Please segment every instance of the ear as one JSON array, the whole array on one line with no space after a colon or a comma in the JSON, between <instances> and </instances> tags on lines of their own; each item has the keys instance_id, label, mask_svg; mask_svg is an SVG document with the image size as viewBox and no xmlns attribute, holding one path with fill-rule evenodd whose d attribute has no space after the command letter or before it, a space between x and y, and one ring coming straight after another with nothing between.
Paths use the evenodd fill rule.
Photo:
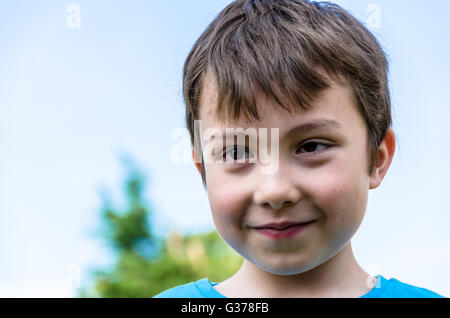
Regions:
<instances>
[{"instance_id":1,"label":"ear","mask_svg":"<svg viewBox=\"0 0 450 318\"><path fill-rule=\"evenodd\" d=\"M369 189L374 189L378 187L381 183L384 177L388 170L393 158L395 151L396 146L395 135L394 131L390 127L386 133L386 134L379 147L378 152L377 163L373 173L372 174L369 179Z\"/></svg>"},{"instance_id":2,"label":"ear","mask_svg":"<svg viewBox=\"0 0 450 318\"><path fill-rule=\"evenodd\" d=\"M200 160L199 160L197 155L194 149L192 149L192 158L196 167L196 168L200 174L201 176L201 165Z\"/></svg>"}]
</instances>

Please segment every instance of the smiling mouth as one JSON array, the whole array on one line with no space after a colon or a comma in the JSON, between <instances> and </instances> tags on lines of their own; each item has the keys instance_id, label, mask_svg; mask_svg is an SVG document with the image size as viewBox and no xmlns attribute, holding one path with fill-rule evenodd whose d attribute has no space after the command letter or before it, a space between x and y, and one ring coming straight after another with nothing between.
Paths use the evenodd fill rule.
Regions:
<instances>
[{"instance_id":1,"label":"smiling mouth","mask_svg":"<svg viewBox=\"0 0 450 318\"><path fill-rule=\"evenodd\" d=\"M309 227L318 220L313 220L313 221L302 223L295 223L267 224L263 226L255 227L250 227L250 229L254 230L258 233L268 237L272 239L285 239L294 238L297 234L301 233L305 229Z\"/></svg>"},{"instance_id":2,"label":"smiling mouth","mask_svg":"<svg viewBox=\"0 0 450 318\"><path fill-rule=\"evenodd\" d=\"M312 220L312 221L300 223L298 222L291 222L275 223L271 223L260 226L252 227L249 228L258 229L270 229L274 230L281 231L288 229L292 227L301 226L307 225L316 221L317 220Z\"/></svg>"}]
</instances>

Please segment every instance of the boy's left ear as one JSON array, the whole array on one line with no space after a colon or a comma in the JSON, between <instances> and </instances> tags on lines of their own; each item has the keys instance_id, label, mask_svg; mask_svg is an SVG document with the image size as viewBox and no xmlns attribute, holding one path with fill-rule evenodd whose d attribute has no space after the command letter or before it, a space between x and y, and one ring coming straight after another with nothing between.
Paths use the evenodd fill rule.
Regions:
<instances>
[{"instance_id":1,"label":"boy's left ear","mask_svg":"<svg viewBox=\"0 0 450 318\"><path fill-rule=\"evenodd\" d=\"M384 177L388 170L394 156L396 145L395 134L391 127L386 131L386 134L379 147L378 150L377 164L373 172L370 177L369 189L374 189L378 187L381 183Z\"/></svg>"}]
</instances>

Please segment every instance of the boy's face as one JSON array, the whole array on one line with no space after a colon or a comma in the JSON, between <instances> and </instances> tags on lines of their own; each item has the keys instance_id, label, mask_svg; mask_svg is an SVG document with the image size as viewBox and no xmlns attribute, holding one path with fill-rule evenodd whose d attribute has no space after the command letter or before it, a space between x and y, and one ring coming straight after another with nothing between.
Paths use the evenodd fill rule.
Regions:
<instances>
[{"instance_id":1,"label":"boy's face","mask_svg":"<svg viewBox=\"0 0 450 318\"><path fill-rule=\"evenodd\" d=\"M254 163L205 163L207 190L214 223L218 232L227 243L246 259L264 270L278 274L298 274L311 269L325 262L338 253L350 240L361 224L366 207L369 188L377 187L381 179L376 180L368 175L368 148L367 129L363 118L358 110L350 88L346 84L334 82L332 86L321 93L308 110L300 109L291 115L273 102L262 99L258 101L258 110L262 121L246 123L244 119L227 125L219 123L215 116L215 90L213 84L206 84L203 88L200 112L203 133L207 128L218 128L225 134L226 127L240 128L267 128L267 152L271 152L270 128L279 128L278 169L273 173L261 173L263 165L259 160ZM291 132L294 127L320 120L334 121L338 124L303 131ZM293 222L297 224L315 221L305 226L294 226L290 230L276 231L269 229L268 223ZM227 159L246 157L245 144L238 144L238 157L234 157L230 150Z\"/></svg>"}]
</instances>

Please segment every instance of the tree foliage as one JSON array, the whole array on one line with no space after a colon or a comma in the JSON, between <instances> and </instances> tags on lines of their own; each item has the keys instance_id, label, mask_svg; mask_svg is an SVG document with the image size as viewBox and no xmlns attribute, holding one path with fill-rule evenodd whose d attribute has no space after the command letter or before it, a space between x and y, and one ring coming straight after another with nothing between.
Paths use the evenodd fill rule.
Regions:
<instances>
[{"instance_id":1,"label":"tree foliage","mask_svg":"<svg viewBox=\"0 0 450 318\"><path fill-rule=\"evenodd\" d=\"M227 245L223 241L215 231L201 234L185 235L173 231L163 238L157 237L152 229L152 217L155 212L143 198L145 191L145 175L128 159L124 160L127 176L123 186L127 204L125 210L121 211L115 207L107 196L103 195L103 205L101 211L103 231L102 236L107 244L114 249L116 258L113 267L109 269L99 269L93 272L94 285L90 290L82 289L79 297L151 297L162 291L178 285L187 283L207 277L212 281L223 281L237 271L242 262L242 258Z\"/></svg>"}]
</instances>

